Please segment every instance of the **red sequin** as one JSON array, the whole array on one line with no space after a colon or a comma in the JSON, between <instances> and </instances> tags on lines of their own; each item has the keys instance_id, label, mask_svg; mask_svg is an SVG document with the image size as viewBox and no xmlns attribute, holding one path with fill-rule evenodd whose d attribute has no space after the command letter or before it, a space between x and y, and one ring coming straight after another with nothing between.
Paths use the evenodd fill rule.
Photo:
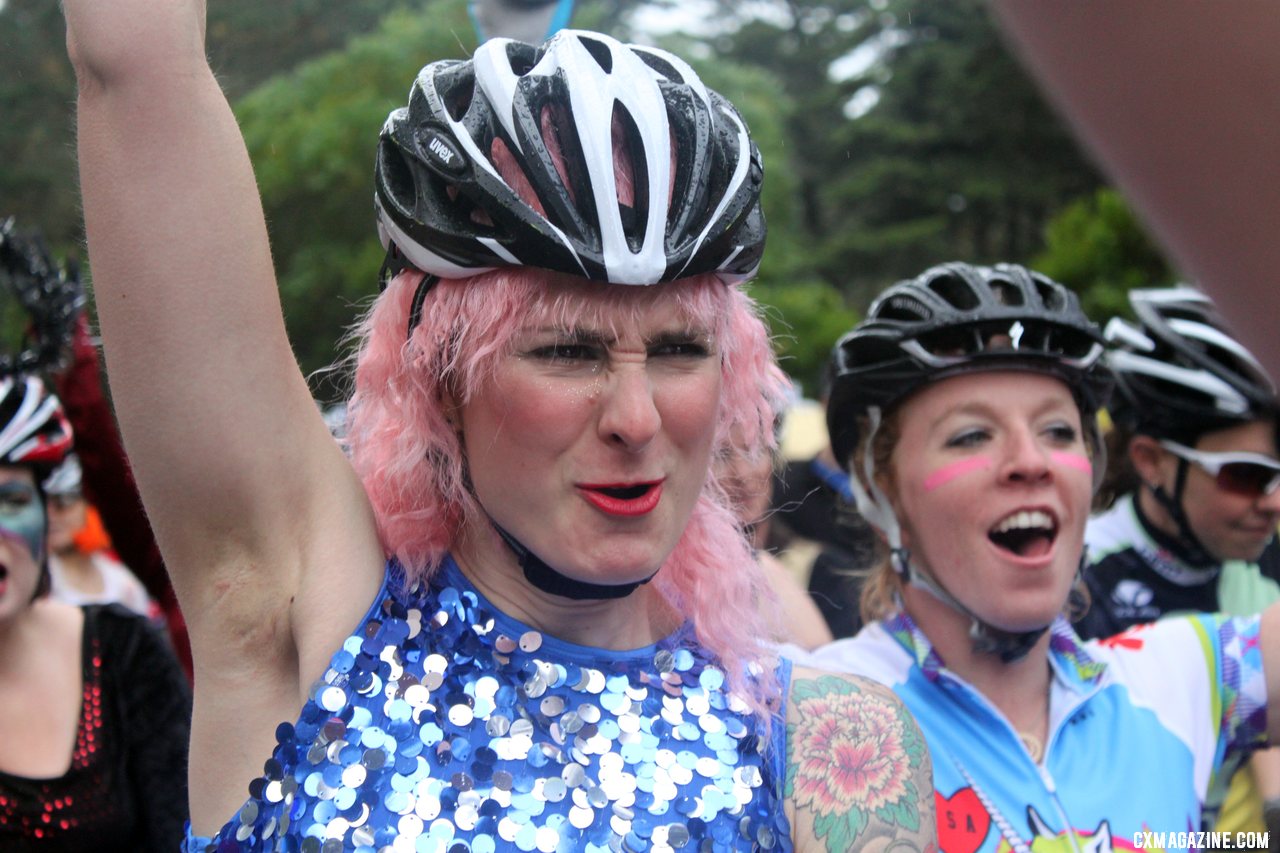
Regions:
<instances>
[{"instance_id":1,"label":"red sequin","mask_svg":"<svg viewBox=\"0 0 1280 853\"><path fill-rule=\"evenodd\" d=\"M78 827L83 820L92 823L105 816L103 805L88 797L89 812L72 812L76 798L62 790L65 785L62 780L39 784L38 804L28 810L19 811L19 803L6 796L0 796L0 827L21 827L21 833L37 839L56 839L61 831L69 831ZM104 725L102 706L102 656L97 654L98 638L92 640L95 651L85 672L80 716L69 776L78 771L87 771L83 783L88 791L104 786L103 768L94 766L97 744ZM57 785L58 795L53 794Z\"/></svg>"}]
</instances>

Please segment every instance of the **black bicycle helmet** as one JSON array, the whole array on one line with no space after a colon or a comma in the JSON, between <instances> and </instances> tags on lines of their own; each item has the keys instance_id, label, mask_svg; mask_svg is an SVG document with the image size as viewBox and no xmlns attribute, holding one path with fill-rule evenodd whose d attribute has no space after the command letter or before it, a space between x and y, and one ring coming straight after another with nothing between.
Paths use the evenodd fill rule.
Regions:
<instances>
[{"instance_id":1,"label":"black bicycle helmet","mask_svg":"<svg viewBox=\"0 0 1280 853\"><path fill-rule=\"evenodd\" d=\"M439 61L422 68L411 90L408 106L393 111L383 127L376 165L376 208L380 235L389 255L384 275L410 265L434 276L459 277L505 266L533 266L612 283L651 284L711 272L732 283L753 276L763 251L765 228L759 200L762 177L761 158L740 115L728 101L705 87L691 67L670 53L587 32L562 30L539 47L498 38L481 44L470 61ZM634 168L634 204L618 203L613 154L616 132ZM505 148L530 185L537 203L528 203L500 174L494 151Z\"/></svg>"},{"instance_id":2,"label":"black bicycle helmet","mask_svg":"<svg viewBox=\"0 0 1280 853\"><path fill-rule=\"evenodd\" d=\"M1103 340L1098 328L1083 312L1074 293L1043 275L1009 263L987 268L952 262L930 268L916 278L894 284L873 303L866 318L836 344L832 356L834 377L827 416L832 448L839 463L847 469L860 439L859 422L872 406L884 413L924 385L960 373L1009 369L1041 372L1061 378L1072 390L1084 413L1095 413L1106 400L1112 382L1102 362Z\"/></svg>"},{"instance_id":3,"label":"black bicycle helmet","mask_svg":"<svg viewBox=\"0 0 1280 853\"><path fill-rule=\"evenodd\" d=\"M1105 336L1111 347L1106 359L1116 379L1116 394L1108 409L1114 421L1136 432L1191 443L1205 433L1256 420L1276 419L1280 406L1275 385L1255 357L1230 334L1209 297L1192 287L1132 290L1128 296L1138 324L1115 318L1106 327Z\"/></svg>"}]
</instances>

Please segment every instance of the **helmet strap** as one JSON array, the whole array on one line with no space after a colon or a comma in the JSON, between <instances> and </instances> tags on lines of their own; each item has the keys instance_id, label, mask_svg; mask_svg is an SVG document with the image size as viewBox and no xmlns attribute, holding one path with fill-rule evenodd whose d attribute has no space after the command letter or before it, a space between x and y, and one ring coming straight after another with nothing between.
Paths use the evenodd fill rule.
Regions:
<instances>
[{"instance_id":1,"label":"helmet strap","mask_svg":"<svg viewBox=\"0 0 1280 853\"><path fill-rule=\"evenodd\" d=\"M1183 499L1189 464L1186 460L1179 459L1175 480L1174 494L1172 496L1158 484L1149 484L1148 488L1155 499L1167 512L1177 528L1176 543L1181 551L1177 556L1190 566L1202 569L1219 563L1201 542L1192 529L1183 506Z\"/></svg>"},{"instance_id":2,"label":"helmet strap","mask_svg":"<svg viewBox=\"0 0 1280 853\"><path fill-rule=\"evenodd\" d=\"M896 571L899 551L904 552L903 565L906 566L905 553L902 543L901 529L890 502L876 481L873 448L876 437L882 425L882 409L878 406L870 406L867 411L869 426L862 444L861 478L855 470L848 479L857 511L869 522L881 530L887 539L891 555L895 562Z\"/></svg>"},{"instance_id":3,"label":"helmet strap","mask_svg":"<svg viewBox=\"0 0 1280 853\"><path fill-rule=\"evenodd\" d=\"M406 332L406 340L411 339L413 332L421 321L423 303L427 294L435 284L440 281L440 277L430 274L424 274L423 278L418 285L412 298Z\"/></svg>"},{"instance_id":4,"label":"helmet strap","mask_svg":"<svg viewBox=\"0 0 1280 853\"><path fill-rule=\"evenodd\" d=\"M908 583L924 590L943 603L970 620L969 635L973 651L978 654L998 656L1003 663L1010 663L1021 659L1027 655L1037 642L1049 629L1052 623L1028 631L1014 632L999 628L985 621L958 600L927 572L917 567L913 572L905 563L909 555L906 549L898 549L904 567L900 573ZM1082 554L1081 567L1085 561Z\"/></svg>"}]
</instances>

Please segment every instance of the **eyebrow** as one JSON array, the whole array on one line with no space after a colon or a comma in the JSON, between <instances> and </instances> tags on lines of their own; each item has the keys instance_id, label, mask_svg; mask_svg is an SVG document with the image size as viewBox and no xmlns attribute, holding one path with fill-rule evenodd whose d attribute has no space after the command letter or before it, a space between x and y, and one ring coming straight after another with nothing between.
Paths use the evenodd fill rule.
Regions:
<instances>
[{"instance_id":1,"label":"eyebrow","mask_svg":"<svg viewBox=\"0 0 1280 853\"><path fill-rule=\"evenodd\" d=\"M614 342L615 338L602 332L578 327L568 328L557 326L544 326L540 327L528 327L521 330L525 334L544 334L568 337L573 343L596 345L608 345Z\"/></svg>"},{"instance_id":2,"label":"eyebrow","mask_svg":"<svg viewBox=\"0 0 1280 853\"><path fill-rule=\"evenodd\" d=\"M616 336L599 331L577 327L569 329L555 326L527 327L522 332L537 334L551 334L565 336L574 343L592 345L609 346L617 342ZM697 327L685 329L670 329L661 331L645 340L646 346L658 346L699 341L711 342L714 338L709 330Z\"/></svg>"},{"instance_id":3,"label":"eyebrow","mask_svg":"<svg viewBox=\"0 0 1280 853\"><path fill-rule=\"evenodd\" d=\"M696 341L709 343L713 340L713 336L708 330L697 328L691 328L682 330L668 330L660 332L646 341L649 346L659 346L671 344L687 343Z\"/></svg>"}]
</instances>

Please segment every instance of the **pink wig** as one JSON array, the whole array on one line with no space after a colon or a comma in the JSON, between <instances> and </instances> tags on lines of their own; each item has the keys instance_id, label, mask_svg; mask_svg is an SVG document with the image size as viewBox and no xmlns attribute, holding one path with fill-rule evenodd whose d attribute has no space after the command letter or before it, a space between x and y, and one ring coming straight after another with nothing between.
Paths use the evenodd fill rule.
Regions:
<instances>
[{"instance_id":1,"label":"pink wig","mask_svg":"<svg viewBox=\"0 0 1280 853\"><path fill-rule=\"evenodd\" d=\"M707 276L645 287L601 284L527 268L513 268L436 283L424 299L421 321L408 341L405 336L411 301L423 274L408 270L394 279L361 324L349 438L353 462L372 501L384 547L414 580L429 578L469 521L484 517L464 476L463 449L446 418L445 400L451 397L463 406L491 376L500 358L510 353L514 336L523 326L552 323L569 329L584 318L603 328L623 327L651 300L674 299L691 326L712 329L721 358L722 386L713 453L766 453L772 448L774 412L779 410L786 380L773 359L768 333L753 301L740 290ZM773 636L769 585L715 475L711 472L681 539L654 580L654 588L693 624L699 641L720 658L731 684L750 697L755 712L764 714L777 692L770 677L750 685L744 674L749 663L764 656L759 638Z\"/></svg>"}]
</instances>

